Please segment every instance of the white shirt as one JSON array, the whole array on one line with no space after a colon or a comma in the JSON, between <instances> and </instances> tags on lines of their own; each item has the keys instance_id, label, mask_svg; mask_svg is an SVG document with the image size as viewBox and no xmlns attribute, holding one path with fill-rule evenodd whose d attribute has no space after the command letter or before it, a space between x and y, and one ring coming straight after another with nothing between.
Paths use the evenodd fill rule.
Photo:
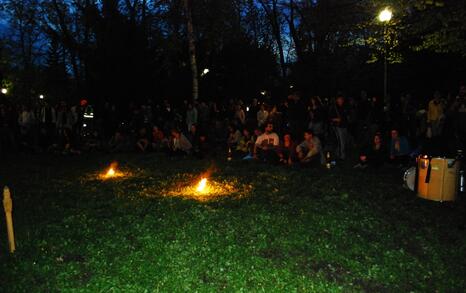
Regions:
<instances>
[{"instance_id":1,"label":"white shirt","mask_svg":"<svg viewBox=\"0 0 466 293\"><path fill-rule=\"evenodd\" d=\"M256 145L260 145L259 146L266 144L264 145L269 145L278 146L279 144L279 138L277 134L273 132L269 134L265 133L264 133L259 136L256 141Z\"/></svg>"}]
</instances>

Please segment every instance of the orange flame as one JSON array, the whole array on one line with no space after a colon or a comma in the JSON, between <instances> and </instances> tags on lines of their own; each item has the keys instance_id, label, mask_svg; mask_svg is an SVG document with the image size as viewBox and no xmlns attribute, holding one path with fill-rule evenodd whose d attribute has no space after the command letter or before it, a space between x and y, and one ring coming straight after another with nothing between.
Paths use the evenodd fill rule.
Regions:
<instances>
[{"instance_id":1,"label":"orange flame","mask_svg":"<svg viewBox=\"0 0 466 293\"><path fill-rule=\"evenodd\" d=\"M196 191L199 192L204 192L206 189L207 182L207 178L202 178L198 184Z\"/></svg>"},{"instance_id":2,"label":"orange flame","mask_svg":"<svg viewBox=\"0 0 466 293\"><path fill-rule=\"evenodd\" d=\"M117 170L118 163L113 161L107 171L101 174L100 177L103 179L107 179L119 177L123 176L123 174Z\"/></svg>"},{"instance_id":3,"label":"orange flame","mask_svg":"<svg viewBox=\"0 0 466 293\"><path fill-rule=\"evenodd\" d=\"M115 176L115 170L111 167L110 167L106 174L106 177L111 177Z\"/></svg>"}]
</instances>

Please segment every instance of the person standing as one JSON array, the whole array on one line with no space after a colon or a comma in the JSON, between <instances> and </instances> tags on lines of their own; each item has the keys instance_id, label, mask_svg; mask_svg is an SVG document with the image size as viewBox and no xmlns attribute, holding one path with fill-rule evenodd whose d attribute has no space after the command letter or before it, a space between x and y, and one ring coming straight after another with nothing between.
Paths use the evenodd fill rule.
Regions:
<instances>
[{"instance_id":1,"label":"person standing","mask_svg":"<svg viewBox=\"0 0 466 293\"><path fill-rule=\"evenodd\" d=\"M192 125L198 123L198 111L196 107L191 103L189 103L187 107L186 116L186 122L188 131L190 130Z\"/></svg>"},{"instance_id":2,"label":"person standing","mask_svg":"<svg viewBox=\"0 0 466 293\"><path fill-rule=\"evenodd\" d=\"M434 94L433 99L429 102L428 106L427 119L428 127L430 127L430 135L427 136L434 137L439 137L442 133L445 118L444 113L445 101L442 100L440 92L436 91Z\"/></svg>"},{"instance_id":3,"label":"person standing","mask_svg":"<svg viewBox=\"0 0 466 293\"><path fill-rule=\"evenodd\" d=\"M240 104L238 104L236 105L235 106L234 121L235 121L238 127L242 127L245 125L246 121L246 117L245 113Z\"/></svg>"},{"instance_id":4,"label":"person standing","mask_svg":"<svg viewBox=\"0 0 466 293\"><path fill-rule=\"evenodd\" d=\"M317 136L318 136L322 137L324 133L324 119L325 117L323 105L321 100L319 96L313 96L315 97L311 97L310 101L309 110L309 122L308 129L312 130L313 133Z\"/></svg>"},{"instance_id":5,"label":"person standing","mask_svg":"<svg viewBox=\"0 0 466 293\"><path fill-rule=\"evenodd\" d=\"M56 121L56 113L55 108L50 105L45 101L40 109L39 116L39 124L41 136L41 141L40 145L46 150L54 141Z\"/></svg>"},{"instance_id":6,"label":"person standing","mask_svg":"<svg viewBox=\"0 0 466 293\"><path fill-rule=\"evenodd\" d=\"M348 136L348 132L347 128L348 124L348 111L346 108L344 95L340 94L336 97L335 104L331 107L329 115L331 124L336 136L337 140L337 145L336 156L343 161L346 157L346 143Z\"/></svg>"},{"instance_id":7,"label":"person standing","mask_svg":"<svg viewBox=\"0 0 466 293\"><path fill-rule=\"evenodd\" d=\"M260 109L261 110L257 111L257 126L259 127L263 127L267 120L269 114L265 107L265 104L261 104Z\"/></svg>"},{"instance_id":8,"label":"person standing","mask_svg":"<svg viewBox=\"0 0 466 293\"><path fill-rule=\"evenodd\" d=\"M454 132L456 136L459 140L461 147L465 148L466 142L466 86L461 86L459 92L450 108L451 113L452 111L454 122Z\"/></svg>"}]
</instances>

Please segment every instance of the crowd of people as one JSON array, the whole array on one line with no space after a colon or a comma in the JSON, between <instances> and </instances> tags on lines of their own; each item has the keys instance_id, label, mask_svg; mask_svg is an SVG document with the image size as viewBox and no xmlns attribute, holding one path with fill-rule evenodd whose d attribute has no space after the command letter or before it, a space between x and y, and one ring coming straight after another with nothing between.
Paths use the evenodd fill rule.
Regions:
<instances>
[{"instance_id":1,"label":"crowd of people","mask_svg":"<svg viewBox=\"0 0 466 293\"><path fill-rule=\"evenodd\" d=\"M466 130L466 87L462 86L456 94L444 95L436 90L430 97L421 98L406 94L398 98L384 99L375 96L370 98L364 90L356 97L348 97L339 92L334 98L306 97L298 93L293 93L279 101L263 96L251 100L233 99L224 102L186 101L174 106L168 98L158 102L151 100L139 105L132 103L120 108L108 102L99 107L94 107L84 100L75 106L63 102L53 105L42 99L35 106L14 104L4 99L0 106L0 153L25 152L55 152L63 154L79 154L92 151L119 152L164 152L170 156L193 156L200 158L222 155L234 160L254 160L287 165L317 165L352 158L357 160L354 167L363 168L370 166L378 167L391 162L397 165L406 163L418 154L427 153L446 155L463 147Z\"/></svg>"}]
</instances>

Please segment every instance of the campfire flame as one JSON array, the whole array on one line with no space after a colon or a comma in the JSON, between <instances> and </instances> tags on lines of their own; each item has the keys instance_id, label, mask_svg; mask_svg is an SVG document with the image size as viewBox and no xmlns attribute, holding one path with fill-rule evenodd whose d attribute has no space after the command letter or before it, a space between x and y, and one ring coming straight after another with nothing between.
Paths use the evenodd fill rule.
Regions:
<instances>
[{"instance_id":1,"label":"campfire flame","mask_svg":"<svg viewBox=\"0 0 466 293\"><path fill-rule=\"evenodd\" d=\"M111 177L115 176L115 174L116 174L114 169L112 168L114 167L110 167L105 176L108 178Z\"/></svg>"},{"instance_id":2,"label":"campfire flame","mask_svg":"<svg viewBox=\"0 0 466 293\"><path fill-rule=\"evenodd\" d=\"M115 178L124 176L124 174L117 169L118 164L115 162L113 162L107 170L99 175L99 177L103 180Z\"/></svg>"},{"instance_id":3,"label":"campfire flame","mask_svg":"<svg viewBox=\"0 0 466 293\"><path fill-rule=\"evenodd\" d=\"M191 199L202 202L207 202L222 198L223 197L233 197L238 198L246 195L252 189L252 185L241 184L237 179L233 178L230 180L212 177L206 172L200 175L186 174L181 174L175 177L175 182L169 186L160 190L154 190L153 192L148 190L144 193L150 196L154 193L154 196L160 196L160 194L166 196L183 197L181 198Z\"/></svg>"},{"instance_id":4,"label":"campfire flame","mask_svg":"<svg viewBox=\"0 0 466 293\"><path fill-rule=\"evenodd\" d=\"M202 178L198 184L196 191L198 192L202 192L206 191L207 179L208 178Z\"/></svg>"}]
</instances>

